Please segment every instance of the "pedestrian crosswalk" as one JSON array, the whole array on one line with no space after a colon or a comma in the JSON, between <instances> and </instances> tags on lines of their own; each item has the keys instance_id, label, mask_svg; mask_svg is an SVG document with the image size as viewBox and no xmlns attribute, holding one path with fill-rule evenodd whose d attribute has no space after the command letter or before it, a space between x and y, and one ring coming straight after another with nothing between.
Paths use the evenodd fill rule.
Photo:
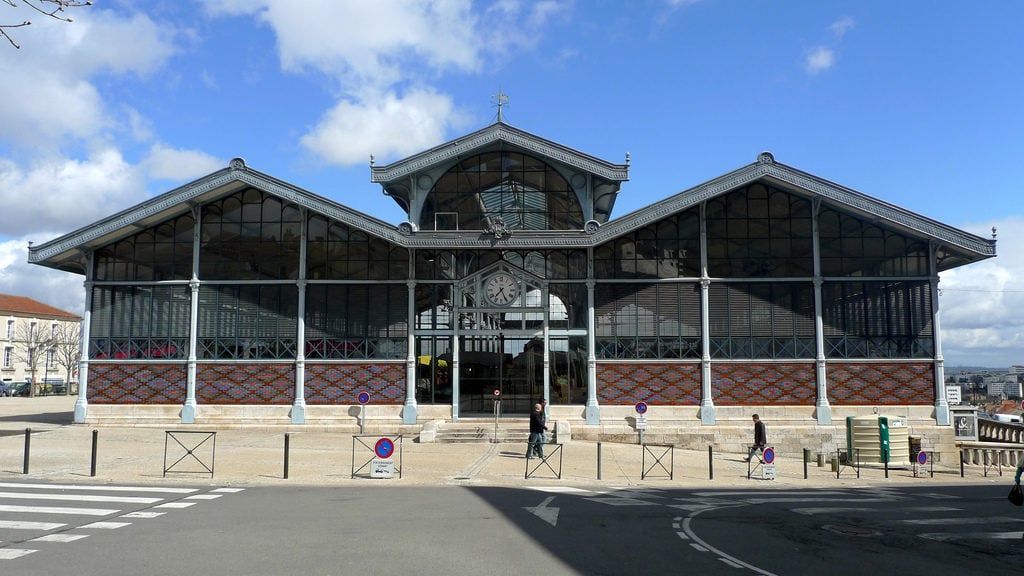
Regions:
<instances>
[{"instance_id":1,"label":"pedestrian crosswalk","mask_svg":"<svg viewBox=\"0 0 1024 576\"><path fill-rule=\"evenodd\" d=\"M153 486L120 486L0 482L0 561L18 559L50 546L79 541L112 530L127 529L137 522L143 522L244 490L240 488L218 488L214 489ZM0 564L0 573L5 571Z\"/></svg>"}]
</instances>

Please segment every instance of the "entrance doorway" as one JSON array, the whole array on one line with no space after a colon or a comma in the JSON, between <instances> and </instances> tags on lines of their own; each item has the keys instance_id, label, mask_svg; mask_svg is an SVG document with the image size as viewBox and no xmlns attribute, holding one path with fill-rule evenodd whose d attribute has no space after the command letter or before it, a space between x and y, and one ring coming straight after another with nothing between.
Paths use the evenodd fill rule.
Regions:
<instances>
[{"instance_id":1,"label":"entrance doorway","mask_svg":"<svg viewBox=\"0 0 1024 576\"><path fill-rule=\"evenodd\" d=\"M495 389L500 391L502 414L528 414L536 401L542 397L544 391L543 336L534 334L500 334L477 334L460 336L459 369L459 414L464 415L494 414Z\"/></svg>"}]
</instances>

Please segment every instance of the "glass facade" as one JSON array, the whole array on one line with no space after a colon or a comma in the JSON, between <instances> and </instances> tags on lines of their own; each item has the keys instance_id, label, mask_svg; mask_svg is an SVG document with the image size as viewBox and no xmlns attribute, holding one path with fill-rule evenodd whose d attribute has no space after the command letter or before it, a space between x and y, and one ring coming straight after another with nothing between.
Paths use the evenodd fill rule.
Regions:
<instances>
[{"instance_id":1,"label":"glass facade","mask_svg":"<svg viewBox=\"0 0 1024 576\"><path fill-rule=\"evenodd\" d=\"M565 179L554 167L535 157L516 152L500 151L475 155L457 164L437 180L425 203L419 224L420 230L490 230L499 221L511 230L580 230L583 225L582 211L576 194Z\"/></svg>"},{"instance_id":2,"label":"glass facade","mask_svg":"<svg viewBox=\"0 0 1024 576\"><path fill-rule=\"evenodd\" d=\"M452 404L467 412L489 412L494 388L502 391L506 410L527 412L533 401L547 393L553 404L583 404L588 398L588 356L600 361L815 360L817 351L816 316L822 317L826 359L930 359L934 357L933 306L928 243L826 206L818 212L816 227L810 199L759 181L722 194L588 248L527 247L457 248L440 241L428 248L404 246L251 187L199 206L200 231L191 215L180 216L96 250L89 355L92 360L185 360L193 337L198 361L264 361L322 363L386 361L408 366L418 404ZM421 222L426 230L453 213L460 229L483 230L497 218L516 230L579 230L584 222L576 194L556 169L527 155L495 151L462 160L441 177L430 192ZM500 273L510 301L497 303L487 298L486 281ZM196 334L190 334L192 298L197 298ZM816 241L821 275L814 277ZM816 310L816 281L820 287L821 310Z\"/></svg>"}]
</instances>

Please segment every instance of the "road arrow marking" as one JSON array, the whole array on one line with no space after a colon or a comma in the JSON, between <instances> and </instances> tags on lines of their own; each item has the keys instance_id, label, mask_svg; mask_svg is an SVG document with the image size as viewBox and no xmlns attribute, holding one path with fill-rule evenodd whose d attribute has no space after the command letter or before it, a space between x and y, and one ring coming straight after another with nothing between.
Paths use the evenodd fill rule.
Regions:
<instances>
[{"instance_id":1,"label":"road arrow marking","mask_svg":"<svg viewBox=\"0 0 1024 576\"><path fill-rule=\"evenodd\" d=\"M559 510L557 507L548 507L548 505L555 497L551 496L542 501L537 507L524 507L524 509L535 515L553 526L556 526Z\"/></svg>"}]
</instances>

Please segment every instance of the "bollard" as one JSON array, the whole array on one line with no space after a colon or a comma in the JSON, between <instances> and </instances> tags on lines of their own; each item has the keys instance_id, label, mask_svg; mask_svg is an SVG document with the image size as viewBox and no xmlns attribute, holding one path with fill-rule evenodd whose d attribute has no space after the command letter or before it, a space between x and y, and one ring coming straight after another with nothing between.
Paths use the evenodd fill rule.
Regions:
<instances>
[{"instance_id":1,"label":"bollard","mask_svg":"<svg viewBox=\"0 0 1024 576\"><path fill-rule=\"evenodd\" d=\"M962 479L964 476L964 452L962 449L960 452L960 473Z\"/></svg>"},{"instance_id":2,"label":"bollard","mask_svg":"<svg viewBox=\"0 0 1024 576\"><path fill-rule=\"evenodd\" d=\"M93 430L92 433L91 463L90 470L90 476L95 478L96 474L97 453L98 437L98 430Z\"/></svg>"},{"instance_id":3,"label":"bollard","mask_svg":"<svg viewBox=\"0 0 1024 576\"><path fill-rule=\"evenodd\" d=\"M810 450L804 447L803 454L804 454L803 461L803 470L804 480L808 479L808 463L810 459Z\"/></svg>"},{"instance_id":4,"label":"bollard","mask_svg":"<svg viewBox=\"0 0 1024 576\"><path fill-rule=\"evenodd\" d=\"M30 448L31 428L26 428L25 431L24 447L23 464L23 474L29 474Z\"/></svg>"},{"instance_id":5,"label":"bollard","mask_svg":"<svg viewBox=\"0 0 1024 576\"><path fill-rule=\"evenodd\" d=\"M597 441L597 479L600 480L602 479L601 469L602 463L602 443Z\"/></svg>"},{"instance_id":6,"label":"bollard","mask_svg":"<svg viewBox=\"0 0 1024 576\"><path fill-rule=\"evenodd\" d=\"M714 480L713 459L713 449L711 445L709 445L708 448L709 476L709 480Z\"/></svg>"},{"instance_id":7,"label":"bollard","mask_svg":"<svg viewBox=\"0 0 1024 576\"><path fill-rule=\"evenodd\" d=\"M831 462L831 470L836 473L837 480L840 476L839 467L839 460L838 455L832 457Z\"/></svg>"},{"instance_id":8,"label":"bollard","mask_svg":"<svg viewBox=\"0 0 1024 576\"><path fill-rule=\"evenodd\" d=\"M818 454L817 452L817 466L822 469L825 465L825 455L823 452L819 452Z\"/></svg>"},{"instance_id":9,"label":"bollard","mask_svg":"<svg viewBox=\"0 0 1024 576\"><path fill-rule=\"evenodd\" d=\"M289 454L290 434L285 432L284 437L284 446L283 469L283 479L288 479L289 475Z\"/></svg>"}]
</instances>

